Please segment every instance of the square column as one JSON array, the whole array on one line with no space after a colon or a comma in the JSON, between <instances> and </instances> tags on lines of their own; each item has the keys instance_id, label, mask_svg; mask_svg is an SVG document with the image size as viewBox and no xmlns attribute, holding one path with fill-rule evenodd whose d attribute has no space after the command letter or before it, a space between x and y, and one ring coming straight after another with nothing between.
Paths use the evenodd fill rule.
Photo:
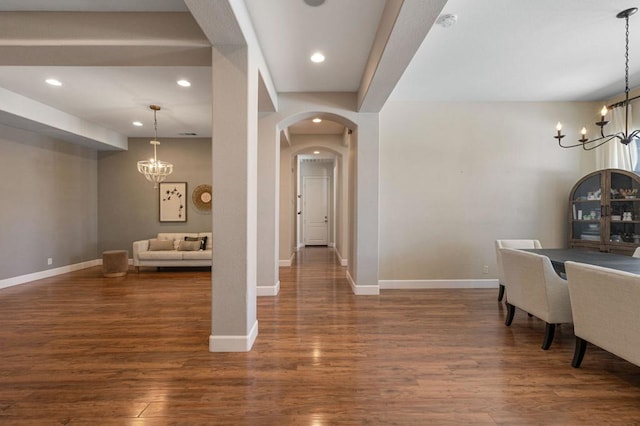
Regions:
<instances>
[{"instance_id":1,"label":"square column","mask_svg":"<svg viewBox=\"0 0 640 426\"><path fill-rule=\"evenodd\" d=\"M241 352L250 350L258 334L258 327L256 303L257 251L257 161L258 81L257 67L252 61L249 50L245 45L219 45L212 48L213 125L212 152L213 182L212 216L213 228L212 307L212 329L209 341L209 350L213 352Z\"/></svg>"}]
</instances>

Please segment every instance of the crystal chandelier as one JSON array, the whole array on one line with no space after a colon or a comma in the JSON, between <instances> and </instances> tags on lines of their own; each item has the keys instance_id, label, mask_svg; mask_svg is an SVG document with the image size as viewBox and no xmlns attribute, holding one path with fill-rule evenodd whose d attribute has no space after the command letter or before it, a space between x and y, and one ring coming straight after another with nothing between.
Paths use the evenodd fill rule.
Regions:
<instances>
[{"instance_id":1,"label":"crystal chandelier","mask_svg":"<svg viewBox=\"0 0 640 426\"><path fill-rule=\"evenodd\" d=\"M161 110L161 107L156 105L150 105L150 109L154 111L154 128L155 134L154 139L149 142L153 145L153 150L154 154L152 159L140 161L137 162L138 171L145 176L147 180L154 183L154 188L158 188L158 184L166 179L166 177L172 173L173 169L173 164L163 161L157 160L157 145L161 145L157 138L157 116L156 118L157 111Z\"/></svg>"},{"instance_id":2,"label":"crystal chandelier","mask_svg":"<svg viewBox=\"0 0 640 426\"><path fill-rule=\"evenodd\" d=\"M604 127L610 122L606 120L606 115L608 110L605 105L600 112L602 119L594 124L600 127L600 137L590 140L586 135L586 128L583 127L581 131L581 137L576 144L570 145L562 145L562 138L566 137L561 132L562 126L559 121L556 127L557 135L553 137L558 140L560 147L565 148L569 148L581 146L585 150L592 150L616 138L621 143L626 146L636 138L640 130L635 130L629 133L629 31L629 17L637 12L638 8L633 7L622 11L615 16L619 19L625 18L625 38L626 42L625 47L625 100L616 104L611 107L625 106L625 116L624 131L612 134L605 134Z\"/></svg>"}]
</instances>

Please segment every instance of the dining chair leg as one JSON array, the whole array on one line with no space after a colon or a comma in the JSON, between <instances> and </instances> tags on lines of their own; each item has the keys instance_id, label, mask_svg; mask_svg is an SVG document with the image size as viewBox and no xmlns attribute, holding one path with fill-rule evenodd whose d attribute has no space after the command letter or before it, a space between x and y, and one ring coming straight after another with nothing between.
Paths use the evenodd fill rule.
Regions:
<instances>
[{"instance_id":1,"label":"dining chair leg","mask_svg":"<svg viewBox=\"0 0 640 426\"><path fill-rule=\"evenodd\" d=\"M553 340L555 332L555 324L552 324L546 323L545 334L542 346L542 349L545 350L549 349Z\"/></svg>"},{"instance_id":2,"label":"dining chair leg","mask_svg":"<svg viewBox=\"0 0 640 426\"><path fill-rule=\"evenodd\" d=\"M498 301L502 301L503 299L505 288L503 284L499 284L499 288Z\"/></svg>"},{"instance_id":3,"label":"dining chair leg","mask_svg":"<svg viewBox=\"0 0 640 426\"><path fill-rule=\"evenodd\" d=\"M515 312L515 306L511 304L507 301L506 303L507 309L507 313L505 321L505 326L510 326L513 320Z\"/></svg>"},{"instance_id":4,"label":"dining chair leg","mask_svg":"<svg viewBox=\"0 0 640 426\"><path fill-rule=\"evenodd\" d=\"M574 354L572 362L572 367L579 368L584 357L586 350L587 345L587 341L581 338L576 336L576 340Z\"/></svg>"}]
</instances>

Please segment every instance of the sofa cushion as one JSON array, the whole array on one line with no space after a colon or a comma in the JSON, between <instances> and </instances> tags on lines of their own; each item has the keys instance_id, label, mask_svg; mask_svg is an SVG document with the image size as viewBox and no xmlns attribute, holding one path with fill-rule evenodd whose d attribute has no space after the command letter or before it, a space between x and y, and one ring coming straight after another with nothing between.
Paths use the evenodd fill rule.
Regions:
<instances>
[{"instance_id":1,"label":"sofa cushion","mask_svg":"<svg viewBox=\"0 0 640 426\"><path fill-rule=\"evenodd\" d=\"M202 242L198 239L196 237L195 241L184 240L180 241L179 241L177 250L180 251L197 251L201 249ZM184 237L187 238L191 238L189 237Z\"/></svg>"},{"instance_id":2,"label":"sofa cushion","mask_svg":"<svg viewBox=\"0 0 640 426\"><path fill-rule=\"evenodd\" d=\"M201 250L197 251L192 251L182 252L183 254L183 259L186 260L211 260L212 258L212 251L210 250Z\"/></svg>"},{"instance_id":3,"label":"sofa cushion","mask_svg":"<svg viewBox=\"0 0 640 426\"><path fill-rule=\"evenodd\" d=\"M200 232L199 234L198 232L198 237L207 237L206 243L205 250L212 250L212 232Z\"/></svg>"},{"instance_id":4,"label":"sofa cushion","mask_svg":"<svg viewBox=\"0 0 640 426\"><path fill-rule=\"evenodd\" d=\"M193 237L187 237L189 236L185 237L185 241L198 241L200 244L199 250L205 250L207 246L207 242L208 238L207 236Z\"/></svg>"},{"instance_id":5,"label":"sofa cushion","mask_svg":"<svg viewBox=\"0 0 640 426\"><path fill-rule=\"evenodd\" d=\"M147 251L139 253L139 259L144 260L183 260L183 252L172 250L170 251Z\"/></svg>"},{"instance_id":6,"label":"sofa cushion","mask_svg":"<svg viewBox=\"0 0 640 426\"><path fill-rule=\"evenodd\" d=\"M174 242L174 248L176 251L180 240L181 241L184 240L186 236L192 237L196 237L199 235L196 233L158 233L157 238L159 239L170 240Z\"/></svg>"},{"instance_id":7,"label":"sofa cushion","mask_svg":"<svg viewBox=\"0 0 640 426\"><path fill-rule=\"evenodd\" d=\"M149 251L161 251L174 250L174 244L173 240L157 239L150 239L149 242Z\"/></svg>"}]
</instances>

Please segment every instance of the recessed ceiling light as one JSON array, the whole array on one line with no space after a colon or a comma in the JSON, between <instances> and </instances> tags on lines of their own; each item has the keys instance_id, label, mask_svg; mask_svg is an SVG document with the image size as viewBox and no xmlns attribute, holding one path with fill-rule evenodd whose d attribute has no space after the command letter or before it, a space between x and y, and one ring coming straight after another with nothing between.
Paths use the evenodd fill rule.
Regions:
<instances>
[{"instance_id":1,"label":"recessed ceiling light","mask_svg":"<svg viewBox=\"0 0 640 426\"><path fill-rule=\"evenodd\" d=\"M57 86L62 86L62 83L58 80L57 79L49 78L50 79L46 79L45 82L50 85Z\"/></svg>"},{"instance_id":2,"label":"recessed ceiling light","mask_svg":"<svg viewBox=\"0 0 640 426\"><path fill-rule=\"evenodd\" d=\"M305 3L310 6L314 7L322 5L325 1L326 0L304 0L304 4Z\"/></svg>"},{"instance_id":3,"label":"recessed ceiling light","mask_svg":"<svg viewBox=\"0 0 640 426\"><path fill-rule=\"evenodd\" d=\"M315 123L319 123L322 122L322 119L318 118L314 118L312 121Z\"/></svg>"},{"instance_id":4,"label":"recessed ceiling light","mask_svg":"<svg viewBox=\"0 0 640 426\"><path fill-rule=\"evenodd\" d=\"M142 125L144 124L139 121L136 121L132 122L133 125L139 127L144 126Z\"/></svg>"},{"instance_id":5,"label":"recessed ceiling light","mask_svg":"<svg viewBox=\"0 0 640 426\"><path fill-rule=\"evenodd\" d=\"M313 154L320 154L320 151L313 151Z\"/></svg>"},{"instance_id":6,"label":"recessed ceiling light","mask_svg":"<svg viewBox=\"0 0 640 426\"><path fill-rule=\"evenodd\" d=\"M317 63L319 63L324 62L325 58L325 57L323 54L319 52L315 52L310 58L312 62Z\"/></svg>"},{"instance_id":7,"label":"recessed ceiling light","mask_svg":"<svg viewBox=\"0 0 640 426\"><path fill-rule=\"evenodd\" d=\"M191 84L188 80L182 79L177 81L177 84L183 87L190 87L191 85Z\"/></svg>"}]
</instances>

